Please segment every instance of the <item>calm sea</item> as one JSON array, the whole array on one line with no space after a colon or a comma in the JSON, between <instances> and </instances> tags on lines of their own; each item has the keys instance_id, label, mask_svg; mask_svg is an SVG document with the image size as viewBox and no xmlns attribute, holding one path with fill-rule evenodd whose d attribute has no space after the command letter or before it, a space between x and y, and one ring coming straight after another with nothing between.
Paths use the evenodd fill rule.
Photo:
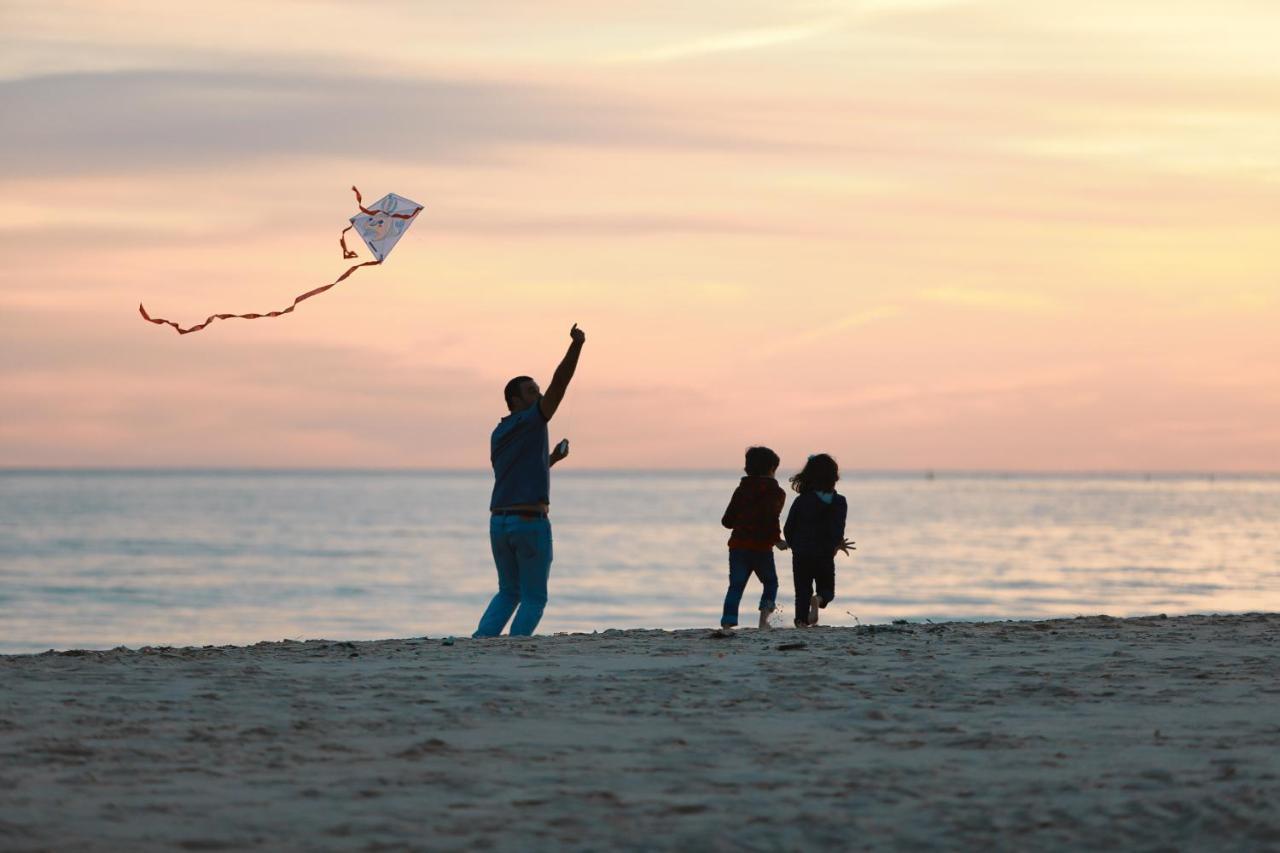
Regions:
<instances>
[{"instance_id":1,"label":"calm sea","mask_svg":"<svg viewBox=\"0 0 1280 853\"><path fill-rule=\"evenodd\" d=\"M42 472L0 471L0 652L149 645L239 644L287 638L361 639L469 634L496 585L487 539L488 473L376 472ZM1133 615L1280 610L1280 477L957 475L854 473L840 483L850 505L849 534L859 550L837 564L837 599L824 613L833 625L916 620L1024 618L1089 614ZM727 575L725 532L717 523L738 476L732 473L569 473L553 476L555 559L543 633L634 627L679 628L716 625ZM791 621L789 555L779 553L781 625ZM754 580L743 603L746 623L760 591Z\"/></svg>"}]
</instances>

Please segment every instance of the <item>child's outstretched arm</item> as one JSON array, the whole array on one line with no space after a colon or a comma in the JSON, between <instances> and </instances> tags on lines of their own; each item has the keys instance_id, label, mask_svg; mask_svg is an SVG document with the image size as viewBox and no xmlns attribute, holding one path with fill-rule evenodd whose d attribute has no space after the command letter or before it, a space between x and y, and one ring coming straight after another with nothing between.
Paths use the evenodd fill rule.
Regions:
<instances>
[{"instance_id":1,"label":"child's outstretched arm","mask_svg":"<svg viewBox=\"0 0 1280 853\"><path fill-rule=\"evenodd\" d=\"M833 550L833 556L837 551L849 555L855 544L845 538L845 528L847 516L847 504L842 499L839 504L832 507L831 520L831 530L832 540L835 544Z\"/></svg>"}]
</instances>

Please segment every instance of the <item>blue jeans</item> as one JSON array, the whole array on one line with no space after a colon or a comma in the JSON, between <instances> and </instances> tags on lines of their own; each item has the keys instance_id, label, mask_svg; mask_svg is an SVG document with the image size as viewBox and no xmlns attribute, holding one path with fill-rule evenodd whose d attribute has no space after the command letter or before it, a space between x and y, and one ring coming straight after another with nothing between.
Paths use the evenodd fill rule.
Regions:
<instances>
[{"instance_id":1,"label":"blue jeans","mask_svg":"<svg viewBox=\"0 0 1280 853\"><path fill-rule=\"evenodd\" d=\"M473 637L498 637L515 612L510 631L511 636L531 636L540 621L548 598L547 589L549 572L553 556L551 525L545 516L532 518L510 515L493 515L490 522L491 547L498 575L498 590L483 615Z\"/></svg>"},{"instance_id":2,"label":"blue jeans","mask_svg":"<svg viewBox=\"0 0 1280 853\"><path fill-rule=\"evenodd\" d=\"M778 580L772 551L761 551L733 548L729 550L729 586L726 594L721 622L722 626L736 626L738 622L738 613L739 605L749 579L754 574L759 578L764 587L759 606L760 611L770 611L774 609L778 586Z\"/></svg>"}]
</instances>

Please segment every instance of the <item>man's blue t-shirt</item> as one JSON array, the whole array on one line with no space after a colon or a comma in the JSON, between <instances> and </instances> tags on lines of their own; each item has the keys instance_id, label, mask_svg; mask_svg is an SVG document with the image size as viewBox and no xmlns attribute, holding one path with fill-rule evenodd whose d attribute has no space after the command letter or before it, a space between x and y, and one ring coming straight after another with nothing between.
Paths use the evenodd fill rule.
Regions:
<instances>
[{"instance_id":1,"label":"man's blue t-shirt","mask_svg":"<svg viewBox=\"0 0 1280 853\"><path fill-rule=\"evenodd\" d=\"M496 478L489 509L525 504L549 503L549 441L547 423L541 412L540 404L535 404L526 409L509 415L501 419L491 436L491 461Z\"/></svg>"}]
</instances>

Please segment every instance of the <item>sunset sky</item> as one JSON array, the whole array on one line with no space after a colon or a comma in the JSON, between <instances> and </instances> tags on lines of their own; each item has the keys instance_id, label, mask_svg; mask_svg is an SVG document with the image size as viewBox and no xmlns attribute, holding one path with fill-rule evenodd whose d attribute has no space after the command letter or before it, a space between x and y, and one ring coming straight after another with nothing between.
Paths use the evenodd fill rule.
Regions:
<instances>
[{"instance_id":1,"label":"sunset sky","mask_svg":"<svg viewBox=\"0 0 1280 853\"><path fill-rule=\"evenodd\" d=\"M576 468L736 468L747 443L769 443L792 469L810 452L829 451L851 468L1280 471L1280 5L1272 0L763 2L320 2L129 3L0 1L0 466L485 467L505 380L523 372L547 382L576 321L589 335L578 377L551 433L571 437ZM277 320L225 320L191 336L142 322L136 305L189 325L212 313L274 310L345 270L336 239L354 209L353 183L371 200L393 190L426 206L391 258Z\"/></svg>"}]
</instances>

